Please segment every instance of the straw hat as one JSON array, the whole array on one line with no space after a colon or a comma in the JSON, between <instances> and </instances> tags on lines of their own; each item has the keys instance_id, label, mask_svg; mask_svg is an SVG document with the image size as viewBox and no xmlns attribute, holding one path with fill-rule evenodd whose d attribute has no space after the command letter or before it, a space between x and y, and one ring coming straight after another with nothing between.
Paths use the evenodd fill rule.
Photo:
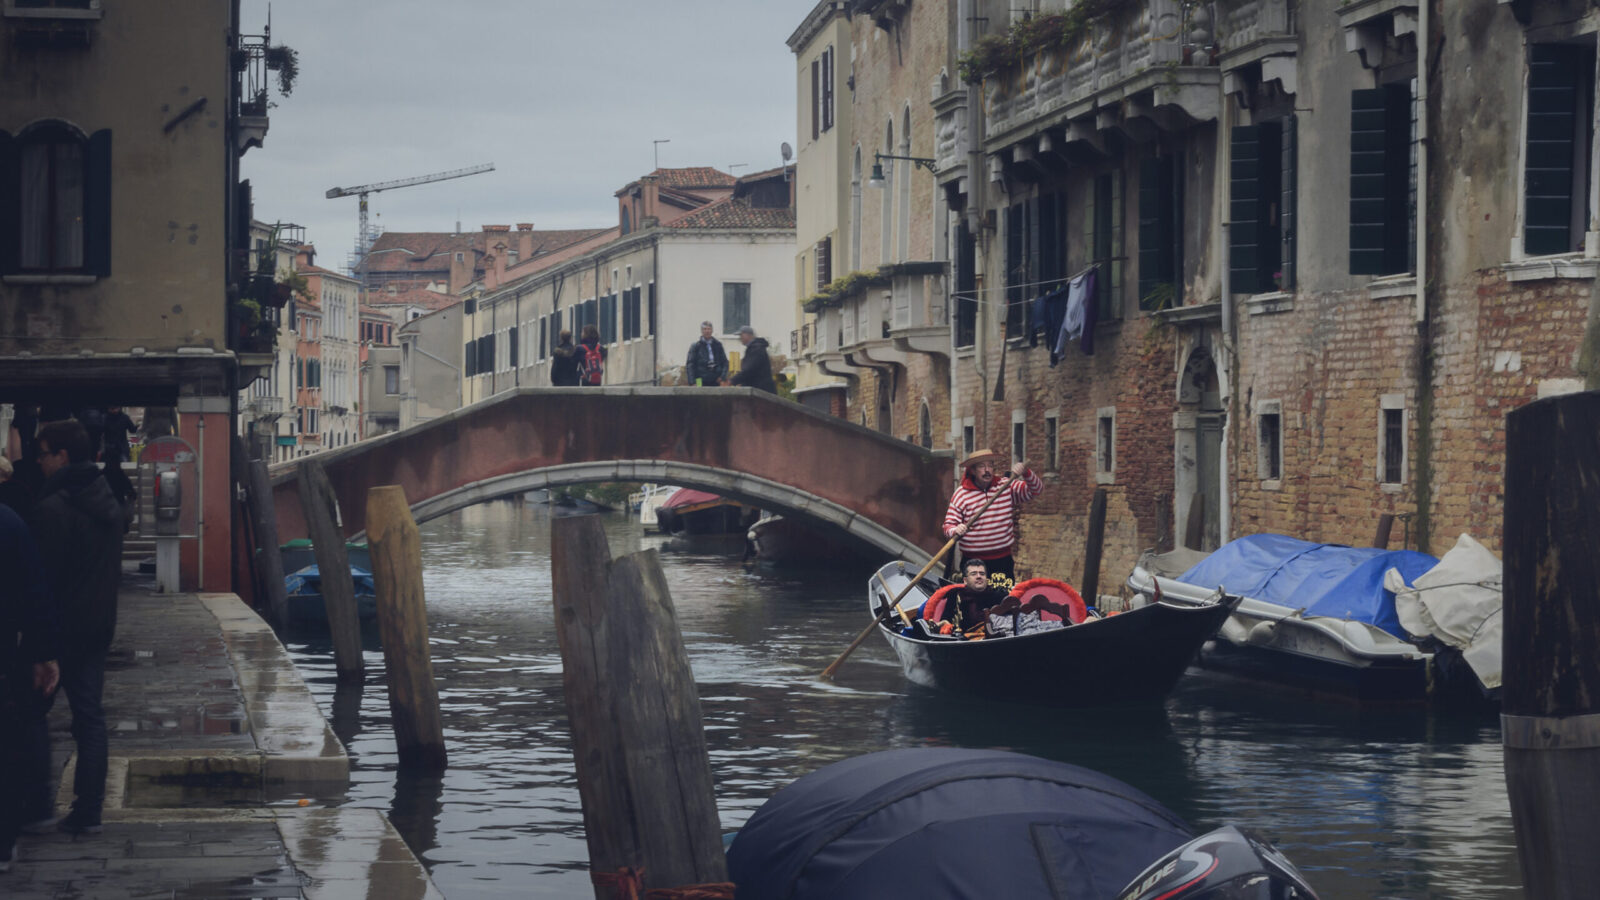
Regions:
<instances>
[{"instance_id":1,"label":"straw hat","mask_svg":"<svg viewBox=\"0 0 1600 900\"><path fill-rule=\"evenodd\" d=\"M958 464L962 471L986 461L992 462L1002 460L1004 456L986 448L973 451Z\"/></svg>"}]
</instances>

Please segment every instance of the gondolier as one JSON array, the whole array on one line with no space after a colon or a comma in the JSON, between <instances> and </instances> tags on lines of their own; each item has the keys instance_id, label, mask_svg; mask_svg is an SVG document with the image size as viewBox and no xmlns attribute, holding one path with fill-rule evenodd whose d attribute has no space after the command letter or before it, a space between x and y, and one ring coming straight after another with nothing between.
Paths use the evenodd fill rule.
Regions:
<instances>
[{"instance_id":1,"label":"gondolier","mask_svg":"<svg viewBox=\"0 0 1600 900\"><path fill-rule=\"evenodd\" d=\"M991 582L999 574L1014 582L1014 552L1017 542L1016 513L1019 505L1036 497L1043 491L1043 483L1024 460L1012 465L1012 479L1000 479L995 477L995 462L1002 457L988 449L980 449L968 455L961 463L962 481L952 496L943 523L943 533L948 538L957 539L963 559L977 558L985 561ZM979 517L978 512L996 494L993 504Z\"/></svg>"}]
</instances>

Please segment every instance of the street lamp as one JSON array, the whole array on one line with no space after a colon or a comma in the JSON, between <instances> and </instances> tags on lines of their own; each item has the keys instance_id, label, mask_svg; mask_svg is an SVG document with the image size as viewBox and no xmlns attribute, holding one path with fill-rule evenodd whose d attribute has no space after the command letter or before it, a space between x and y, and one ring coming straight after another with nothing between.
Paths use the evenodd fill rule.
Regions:
<instances>
[{"instance_id":1,"label":"street lamp","mask_svg":"<svg viewBox=\"0 0 1600 900\"><path fill-rule=\"evenodd\" d=\"M875 153L873 166L867 183L869 187L881 189L885 184L881 161L885 159L911 161L915 166L926 168L930 173L935 171L936 159L918 157Z\"/></svg>"}]
</instances>

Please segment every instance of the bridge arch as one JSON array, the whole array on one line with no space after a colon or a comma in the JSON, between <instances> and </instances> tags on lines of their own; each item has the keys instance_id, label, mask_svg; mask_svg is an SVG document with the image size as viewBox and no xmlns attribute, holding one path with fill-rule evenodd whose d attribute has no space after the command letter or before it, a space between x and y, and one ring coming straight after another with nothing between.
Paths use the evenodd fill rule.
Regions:
<instances>
[{"instance_id":1,"label":"bridge arch","mask_svg":"<svg viewBox=\"0 0 1600 900\"><path fill-rule=\"evenodd\" d=\"M351 536L364 532L366 491L376 485L401 484L419 522L471 505L532 490L598 481L649 481L694 487L757 506L834 526L890 555L924 559L944 542L938 529L952 477L950 458L752 389L638 388L527 388L502 394L414 428L273 467L274 501L282 540L306 535L296 486L300 466L314 459L325 469L340 504L343 532Z\"/></svg>"}]
</instances>

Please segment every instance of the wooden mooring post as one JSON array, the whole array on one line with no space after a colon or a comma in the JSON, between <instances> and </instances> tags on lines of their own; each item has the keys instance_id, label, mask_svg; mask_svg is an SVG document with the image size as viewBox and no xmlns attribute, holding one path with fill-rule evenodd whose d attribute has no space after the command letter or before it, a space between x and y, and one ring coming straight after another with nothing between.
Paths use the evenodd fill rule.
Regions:
<instances>
[{"instance_id":1,"label":"wooden mooring post","mask_svg":"<svg viewBox=\"0 0 1600 900\"><path fill-rule=\"evenodd\" d=\"M364 671L358 614L344 537L337 523L337 501L321 463L311 458L300 463L297 490L319 571L323 598L334 651L336 669L340 680L359 679Z\"/></svg>"},{"instance_id":2,"label":"wooden mooring post","mask_svg":"<svg viewBox=\"0 0 1600 900\"><path fill-rule=\"evenodd\" d=\"M1527 897L1543 900L1576 900L1595 896L1600 875L1600 703L1600 525L1600 391L1545 399L1515 410L1507 416L1503 536L1504 568L1502 728L1507 786Z\"/></svg>"},{"instance_id":3,"label":"wooden mooring post","mask_svg":"<svg viewBox=\"0 0 1600 900\"><path fill-rule=\"evenodd\" d=\"M556 627L563 660L563 679L592 874L601 875L627 867L642 868L644 886L651 889L727 881L726 869L698 695L671 599L655 549L613 560L598 516L562 517L553 520L552 565ZM611 889L596 886L596 898L610 900Z\"/></svg>"},{"instance_id":4,"label":"wooden mooring post","mask_svg":"<svg viewBox=\"0 0 1600 900\"><path fill-rule=\"evenodd\" d=\"M1085 546L1085 557L1083 578L1081 584L1081 594L1086 604L1098 608L1098 586L1103 548L1103 543L1107 511L1107 494L1105 488L1096 488L1093 497L1088 522Z\"/></svg>"},{"instance_id":5,"label":"wooden mooring post","mask_svg":"<svg viewBox=\"0 0 1600 900\"><path fill-rule=\"evenodd\" d=\"M402 487L395 485L369 488L366 515L367 530L376 595L377 617L384 658L389 699L400 767L407 770L443 770L447 764L438 694L431 663L419 533Z\"/></svg>"},{"instance_id":6,"label":"wooden mooring post","mask_svg":"<svg viewBox=\"0 0 1600 900\"><path fill-rule=\"evenodd\" d=\"M241 472L245 489L245 511L255 543L252 565L263 593L260 603L267 620L276 627L283 627L287 618L286 587L270 481L264 460L241 458ZM237 441L235 453L243 453L243 440Z\"/></svg>"},{"instance_id":7,"label":"wooden mooring post","mask_svg":"<svg viewBox=\"0 0 1600 900\"><path fill-rule=\"evenodd\" d=\"M1385 513L1380 515L1372 547L1382 549L1387 549L1391 539L1392 526L1394 521L1393 514Z\"/></svg>"}]
</instances>

